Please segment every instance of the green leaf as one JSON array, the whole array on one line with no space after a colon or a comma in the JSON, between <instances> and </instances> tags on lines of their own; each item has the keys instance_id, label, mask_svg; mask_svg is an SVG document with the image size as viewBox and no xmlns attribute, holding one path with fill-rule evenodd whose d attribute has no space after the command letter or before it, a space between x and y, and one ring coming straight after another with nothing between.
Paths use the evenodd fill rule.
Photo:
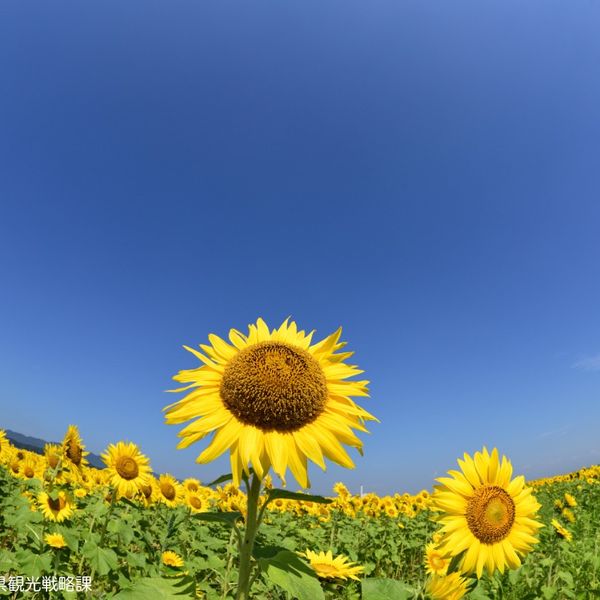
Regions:
<instances>
[{"instance_id":1,"label":"green leaf","mask_svg":"<svg viewBox=\"0 0 600 600\"><path fill-rule=\"evenodd\" d=\"M453 557L449 565L447 570L447 574L450 574L454 572L459 570L459 566L466 552L466 550L465 550Z\"/></svg>"},{"instance_id":2,"label":"green leaf","mask_svg":"<svg viewBox=\"0 0 600 600\"><path fill-rule=\"evenodd\" d=\"M89 540L85 542L82 551L83 555L88 559L91 567L95 570L98 575L102 576L117 568L118 564L118 559L116 553L110 549L98 547L95 543Z\"/></svg>"},{"instance_id":3,"label":"green leaf","mask_svg":"<svg viewBox=\"0 0 600 600\"><path fill-rule=\"evenodd\" d=\"M0 573L5 574L10 571L18 568L18 563L14 554L3 548L0 552Z\"/></svg>"},{"instance_id":4,"label":"green leaf","mask_svg":"<svg viewBox=\"0 0 600 600\"><path fill-rule=\"evenodd\" d=\"M361 580L362 594L362 600L406 600L413 597L414 593L414 589L402 582L397 580L380 578L370 578Z\"/></svg>"},{"instance_id":5,"label":"green leaf","mask_svg":"<svg viewBox=\"0 0 600 600\"><path fill-rule=\"evenodd\" d=\"M293 552L285 550L277 553L273 558L262 558L258 561L263 572L272 583L280 587L290 594L295 600L324 600L324 593L313 569L297 555Z\"/></svg>"},{"instance_id":6,"label":"green leaf","mask_svg":"<svg viewBox=\"0 0 600 600\"><path fill-rule=\"evenodd\" d=\"M141 578L135 581L133 585L113 596L113 600L147 600L151 598L154 600L169 600L173 599L180 600L183 598L195 598L195 585L194 580L190 577L185 577L177 579L171 578L166 578L154 577L152 578Z\"/></svg>"},{"instance_id":7,"label":"green leaf","mask_svg":"<svg viewBox=\"0 0 600 600\"><path fill-rule=\"evenodd\" d=\"M545 585L541 587L543 594L543 595L546 600L550 600L555 596L557 589L553 586L549 586Z\"/></svg>"},{"instance_id":8,"label":"green leaf","mask_svg":"<svg viewBox=\"0 0 600 600\"><path fill-rule=\"evenodd\" d=\"M194 518L199 520L211 522L222 522L231 526L235 525L236 521L243 517L240 512L201 512L193 515Z\"/></svg>"},{"instance_id":9,"label":"green leaf","mask_svg":"<svg viewBox=\"0 0 600 600\"><path fill-rule=\"evenodd\" d=\"M333 502L333 500L322 496L314 495L292 492L287 490L275 488L268 491L267 503L277 499L283 499L301 501L318 503L323 504L329 504Z\"/></svg>"},{"instance_id":10,"label":"green leaf","mask_svg":"<svg viewBox=\"0 0 600 600\"><path fill-rule=\"evenodd\" d=\"M557 573L557 577L561 579L569 585L569 587L573 587L574 585L574 581L573 576L568 572L564 571L560 571Z\"/></svg>"},{"instance_id":11,"label":"green leaf","mask_svg":"<svg viewBox=\"0 0 600 600\"><path fill-rule=\"evenodd\" d=\"M22 575L32 577L39 577L44 573L50 572L51 566L52 556L50 553L40 554L36 554L26 549L16 553L16 558L19 564L19 574Z\"/></svg>"}]
</instances>

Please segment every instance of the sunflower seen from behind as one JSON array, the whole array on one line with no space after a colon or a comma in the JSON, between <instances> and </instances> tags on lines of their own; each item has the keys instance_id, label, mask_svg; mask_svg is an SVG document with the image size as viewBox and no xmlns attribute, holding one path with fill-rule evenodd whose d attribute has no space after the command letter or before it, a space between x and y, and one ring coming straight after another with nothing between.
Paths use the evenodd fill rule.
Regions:
<instances>
[{"instance_id":1,"label":"sunflower seen from behind","mask_svg":"<svg viewBox=\"0 0 600 600\"><path fill-rule=\"evenodd\" d=\"M202 363L199 367L179 372L174 379L186 386L173 391L189 391L184 398L165 408L167 424L178 424L194 420L179 433L182 440L177 447L184 448L212 434L207 448L198 456L197 463L208 463L229 449L233 481L239 486L243 472L248 474L250 465L261 480L272 467L284 482L288 467L302 488L309 487L307 461L311 460L325 470L325 458L351 469L354 465L343 444L362 450L362 443L353 430L367 432L363 422L377 419L355 403L352 397L366 397L368 381L350 379L362 373L358 368L345 362L353 353L340 351L346 344L340 341L341 329L317 343L312 343L313 334L298 330L296 323L286 319L278 329L270 330L260 317L255 324L250 324L247 336L232 328L228 342L213 334L209 335L210 345L200 345L201 352L187 347Z\"/></svg>"},{"instance_id":2,"label":"sunflower seen from behind","mask_svg":"<svg viewBox=\"0 0 600 600\"><path fill-rule=\"evenodd\" d=\"M134 444L120 441L116 444L110 444L105 453L102 454L102 459L106 465L107 469L107 479L109 484L115 489L118 497L123 497L131 498L136 495L143 485L148 485L151 472L148 458L141 453L138 447Z\"/></svg>"},{"instance_id":3,"label":"sunflower seen from behind","mask_svg":"<svg viewBox=\"0 0 600 600\"><path fill-rule=\"evenodd\" d=\"M523 475L512 479L512 465L504 455L501 461L495 448L490 455L485 447L482 452L476 452L473 458L465 453L464 460L457 459L462 471L451 470L448 477L439 478L432 499L433 507L441 513L435 517L441 524L440 550L454 557L464 552L461 562L461 570L466 573L475 573L479 579L485 568L491 575L497 568L502 574L507 566L516 570L521 564L521 560L539 540L534 536L542 525L537 519L537 512L540 506L525 483Z\"/></svg>"}]
</instances>

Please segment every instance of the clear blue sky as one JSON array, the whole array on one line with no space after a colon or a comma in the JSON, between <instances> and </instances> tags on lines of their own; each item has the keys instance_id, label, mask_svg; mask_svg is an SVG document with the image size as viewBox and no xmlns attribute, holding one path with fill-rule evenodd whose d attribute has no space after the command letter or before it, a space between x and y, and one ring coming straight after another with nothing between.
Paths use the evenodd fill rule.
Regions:
<instances>
[{"instance_id":1,"label":"clear blue sky","mask_svg":"<svg viewBox=\"0 0 600 600\"><path fill-rule=\"evenodd\" d=\"M209 334L244 328L259 316L276 326L288 315L323 337L339 326L372 385L366 408L382 419L364 439L365 457L356 456L356 470L312 468L313 489L326 493L337 479L381 493L427 488L464 452L495 445L512 459L516 472L535 478L600 461L600 35L599 2L276 1L268 2L191 1L24 2L9 0L0 3L0 426L47 439L60 439L69 422L78 424L88 448L96 452L121 439L134 441L151 457L153 470L208 480L228 469L227 459L202 467L193 462L203 445L175 451L177 427L164 425L161 410L170 400L171 375L197 363L181 346L205 343Z\"/></svg>"}]
</instances>

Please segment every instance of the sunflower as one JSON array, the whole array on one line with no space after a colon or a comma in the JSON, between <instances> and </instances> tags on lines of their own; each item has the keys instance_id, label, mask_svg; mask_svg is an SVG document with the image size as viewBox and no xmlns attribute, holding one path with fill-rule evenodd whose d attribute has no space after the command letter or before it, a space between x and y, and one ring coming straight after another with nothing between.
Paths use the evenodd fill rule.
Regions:
<instances>
[{"instance_id":1,"label":"sunflower","mask_svg":"<svg viewBox=\"0 0 600 600\"><path fill-rule=\"evenodd\" d=\"M201 483L198 479L192 478L186 478L182 484L186 492L194 493L199 492L201 487Z\"/></svg>"},{"instance_id":2,"label":"sunflower","mask_svg":"<svg viewBox=\"0 0 600 600\"><path fill-rule=\"evenodd\" d=\"M56 533L49 533L44 536L47 544L52 547L58 549L63 548L67 546L66 542L62 534Z\"/></svg>"},{"instance_id":3,"label":"sunflower","mask_svg":"<svg viewBox=\"0 0 600 600\"><path fill-rule=\"evenodd\" d=\"M172 551L164 551L162 554L161 559L164 565L177 568L183 567L184 563L183 559L176 553Z\"/></svg>"},{"instance_id":4,"label":"sunflower","mask_svg":"<svg viewBox=\"0 0 600 600\"><path fill-rule=\"evenodd\" d=\"M78 470L87 465L87 460L85 457L90 453L85 450L77 425L70 425L69 426L62 443L63 449L63 456L67 464Z\"/></svg>"},{"instance_id":5,"label":"sunflower","mask_svg":"<svg viewBox=\"0 0 600 600\"><path fill-rule=\"evenodd\" d=\"M43 492L38 495L38 506L40 510L45 518L53 521L60 522L70 518L73 512L74 508L73 504L67 495L64 491L59 491L56 499L51 498L47 493Z\"/></svg>"},{"instance_id":6,"label":"sunflower","mask_svg":"<svg viewBox=\"0 0 600 600\"><path fill-rule=\"evenodd\" d=\"M173 507L179 504L183 497L184 493L183 488L174 477L168 474L162 474L158 480L158 489L159 491L158 496L159 500L169 506Z\"/></svg>"},{"instance_id":7,"label":"sunflower","mask_svg":"<svg viewBox=\"0 0 600 600\"><path fill-rule=\"evenodd\" d=\"M469 580L463 577L458 572L454 572L449 575L433 575L428 581L426 585L426 592L434 600L460 600L468 591Z\"/></svg>"},{"instance_id":8,"label":"sunflower","mask_svg":"<svg viewBox=\"0 0 600 600\"><path fill-rule=\"evenodd\" d=\"M436 490L432 497L434 507L443 514L434 517L442 523L440 549L453 557L465 551L461 568L466 573L475 572L480 578L485 567L491 575L497 567L503 573L506 565L511 568L518 568L521 563L521 557L527 554L538 540L534 536L542 525L535 517L540 505L531 494L531 488L526 487L524 477L520 476L511 480L512 465L504 455L499 461L498 452L495 448L490 454L485 447L482 452L476 452L473 459L466 453L463 461L457 460L462 471L449 471L450 477L439 478L440 485L434 486Z\"/></svg>"},{"instance_id":9,"label":"sunflower","mask_svg":"<svg viewBox=\"0 0 600 600\"><path fill-rule=\"evenodd\" d=\"M141 485L148 485L148 479L151 474L151 470L149 464L149 459L141 453L136 445L132 443L119 442L115 445L110 443L106 452L102 454L102 458L107 467L107 475L109 484L115 488L119 497L123 496L131 498L139 491Z\"/></svg>"},{"instance_id":10,"label":"sunflower","mask_svg":"<svg viewBox=\"0 0 600 600\"><path fill-rule=\"evenodd\" d=\"M0 429L0 463L4 462L10 454L11 445L8 439L4 430Z\"/></svg>"},{"instance_id":11,"label":"sunflower","mask_svg":"<svg viewBox=\"0 0 600 600\"><path fill-rule=\"evenodd\" d=\"M31 456L27 456L21 463L19 474L21 478L30 480L36 478L41 474L40 469L36 460Z\"/></svg>"},{"instance_id":12,"label":"sunflower","mask_svg":"<svg viewBox=\"0 0 600 600\"><path fill-rule=\"evenodd\" d=\"M571 507L575 507L577 506L577 502L575 498L570 494L565 492L564 496L566 503Z\"/></svg>"},{"instance_id":13,"label":"sunflower","mask_svg":"<svg viewBox=\"0 0 600 600\"><path fill-rule=\"evenodd\" d=\"M59 465L62 458L62 449L60 445L47 443L44 448L44 456L46 460L47 466L51 469L56 469Z\"/></svg>"},{"instance_id":14,"label":"sunflower","mask_svg":"<svg viewBox=\"0 0 600 600\"><path fill-rule=\"evenodd\" d=\"M571 532L564 527L557 519L552 519L551 524L554 528L557 534L571 543L573 537Z\"/></svg>"},{"instance_id":15,"label":"sunflower","mask_svg":"<svg viewBox=\"0 0 600 600\"><path fill-rule=\"evenodd\" d=\"M306 557L309 561L310 565L318 577L334 579L345 579L349 578L358 580L357 574L363 571L363 567L349 562L348 556L340 555L334 558L330 550L326 553L322 551L318 554L307 549L305 553L300 553L300 555Z\"/></svg>"},{"instance_id":16,"label":"sunflower","mask_svg":"<svg viewBox=\"0 0 600 600\"><path fill-rule=\"evenodd\" d=\"M313 333L298 331L296 323L285 320L279 328L271 331L260 317L256 323L250 325L247 336L232 328L229 334L230 344L214 334L209 335L210 345L199 345L203 353L187 347L203 364L197 368L180 372L173 379L187 385L172 392L192 389L184 398L165 408L167 424L177 424L196 419L179 433L182 440L177 447L184 448L214 432L211 442L196 460L200 463L210 462L229 449L234 483L239 486L243 470L249 475L249 462L260 479L271 466L284 482L287 467L303 488L309 487L307 458L325 469L325 457L347 468L355 467L342 443L362 450L362 443L352 430L366 431L364 420L378 420L356 404L350 396L368 396L367 381L347 381L363 371L344 362L352 353L337 353L346 343L340 342L341 328L320 342L311 344Z\"/></svg>"},{"instance_id":17,"label":"sunflower","mask_svg":"<svg viewBox=\"0 0 600 600\"><path fill-rule=\"evenodd\" d=\"M196 492L187 492L185 500L186 505L190 508L193 513L205 512L209 509L210 505L208 499Z\"/></svg>"},{"instance_id":18,"label":"sunflower","mask_svg":"<svg viewBox=\"0 0 600 600\"><path fill-rule=\"evenodd\" d=\"M427 573L431 575L437 575L441 576L446 574L450 561L450 559L448 555L440 551L435 542L431 542L426 546L425 553L425 564Z\"/></svg>"}]
</instances>

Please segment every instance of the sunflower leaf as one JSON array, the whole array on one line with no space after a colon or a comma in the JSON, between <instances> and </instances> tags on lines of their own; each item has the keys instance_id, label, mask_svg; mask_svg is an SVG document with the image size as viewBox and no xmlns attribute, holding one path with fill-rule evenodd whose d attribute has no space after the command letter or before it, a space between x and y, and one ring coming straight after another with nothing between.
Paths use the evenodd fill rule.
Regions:
<instances>
[{"instance_id":1,"label":"sunflower leaf","mask_svg":"<svg viewBox=\"0 0 600 600\"><path fill-rule=\"evenodd\" d=\"M222 522L231 526L235 526L236 522L243 516L240 512L201 512L193 515L194 518L199 520L211 522Z\"/></svg>"},{"instance_id":2,"label":"sunflower leaf","mask_svg":"<svg viewBox=\"0 0 600 600\"><path fill-rule=\"evenodd\" d=\"M211 487L233 480L233 473L228 473L223 475L222 475L210 483L206 484L207 487ZM252 467L248 468L249 475L253 475L254 471ZM246 480L248 476L244 471L241 478Z\"/></svg>"},{"instance_id":3,"label":"sunflower leaf","mask_svg":"<svg viewBox=\"0 0 600 600\"><path fill-rule=\"evenodd\" d=\"M466 552L466 550L465 550L460 553L454 556L451 561L449 565L447 570L447 574L450 574L459 570L459 566Z\"/></svg>"},{"instance_id":4,"label":"sunflower leaf","mask_svg":"<svg viewBox=\"0 0 600 600\"><path fill-rule=\"evenodd\" d=\"M195 585L192 577L184 577L179 579L154 577L147 577L136 580L132 586L120 592L113 597L114 600L147 600L149 597L157 600L169 600L172 598L195 598Z\"/></svg>"},{"instance_id":5,"label":"sunflower leaf","mask_svg":"<svg viewBox=\"0 0 600 600\"><path fill-rule=\"evenodd\" d=\"M282 588L297 600L324 600L324 594L318 579L312 568L295 553L287 550L283 550L270 558L260 558L258 561L262 571L272 583Z\"/></svg>"},{"instance_id":6,"label":"sunflower leaf","mask_svg":"<svg viewBox=\"0 0 600 600\"><path fill-rule=\"evenodd\" d=\"M329 504L334 500L320 496L293 492L277 488L275 488L268 491L267 502L270 502L277 499L283 499L318 503L323 504Z\"/></svg>"},{"instance_id":7,"label":"sunflower leaf","mask_svg":"<svg viewBox=\"0 0 600 600\"><path fill-rule=\"evenodd\" d=\"M407 600L414 596L414 589L402 582L397 580L381 578L370 578L363 579L361 583L363 600Z\"/></svg>"}]
</instances>

